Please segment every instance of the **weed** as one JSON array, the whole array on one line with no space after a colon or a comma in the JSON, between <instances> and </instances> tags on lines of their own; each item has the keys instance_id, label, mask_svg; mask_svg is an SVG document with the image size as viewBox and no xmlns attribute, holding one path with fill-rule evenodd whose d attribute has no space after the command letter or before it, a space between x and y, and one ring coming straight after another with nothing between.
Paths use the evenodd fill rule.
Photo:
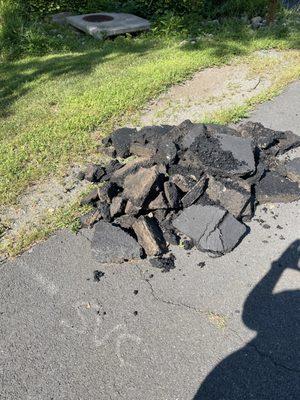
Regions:
<instances>
[{"instance_id":1,"label":"weed","mask_svg":"<svg viewBox=\"0 0 300 400\"><path fill-rule=\"evenodd\" d=\"M47 238L54 231L60 229L68 229L75 233L77 233L80 227L79 217L81 214L89 211L90 207L86 206L80 207L78 200L61 208L56 210L54 214L45 215L43 219L36 225L31 225L24 227L15 234L9 234L0 241L0 256L13 257L26 250L33 244L41 241Z\"/></svg>"},{"instance_id":2,"label":"weed","mask_svg":"<svg viewBox=\"0 0 300 400\"><path fill-rule=\"evenodd\" d=\"M300 78L300 64L299 60L300 56L296 54L293 59L296 62L293 66L286 69L283 69L280 75L273 83L269 88L254 96L247 100L244 104L238 105L232 107L219 110L209 115L205 116L202 122L211 123L226 124L231 123L235 123L244 118L248 117L250 111L254 109L258 105L269 100L270 100L280 93L287 85L295 80Z\"/></svg>"}]
</instances>

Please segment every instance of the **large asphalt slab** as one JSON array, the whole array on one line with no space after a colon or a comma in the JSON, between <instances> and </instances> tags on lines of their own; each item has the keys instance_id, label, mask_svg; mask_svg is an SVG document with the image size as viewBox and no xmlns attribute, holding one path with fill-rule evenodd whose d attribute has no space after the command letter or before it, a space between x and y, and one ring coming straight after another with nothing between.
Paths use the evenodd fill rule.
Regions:
<instances>
[{"instance_id":1,"label":"large asphalt slab","mask_svg":"<svg viewBox=\"0 0 300 400\"><path fill-rule=\"evenodd\" d=\"M260 207L255 218L250 224L251 232L235 251L223 257L214 259L194 250L187 252L181 249L174 249L177 259L175 269L168 273L152 268L148 262L103 266L93 259L90 247L91 230L84 230L76 235L66 231L61 231L15 260L1 263L0 270L0 398L30 400L107 400L111 399L142 400L241 400L300 399L300 290L300 276L298 268L300 221L299 202ZM276 99L259 107L251 116L252 121L260 121L273 128L288 129L300 134L300 83L295 83ZM93 281L93 271L99 269L105 273L99 282Z\"/></svg>"}]
</instances>

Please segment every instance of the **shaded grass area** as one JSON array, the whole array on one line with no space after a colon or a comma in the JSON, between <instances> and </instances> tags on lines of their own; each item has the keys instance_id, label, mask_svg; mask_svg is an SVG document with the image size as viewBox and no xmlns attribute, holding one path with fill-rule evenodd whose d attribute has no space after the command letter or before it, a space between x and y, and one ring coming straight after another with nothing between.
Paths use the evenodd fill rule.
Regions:
<instances>
[{"instance_id":1,"label":"shaded grass area","mask_svg":"<svg viewBox=\"0 0 300 400\"><path fill-rule=\"evenodd\" d=\"M238 56L242 57L258 49L275 48L299 48L299 31L292 32L268 29L256 32L243 25L234 24L220 27L211 35L203 35L197 43L180 46L181 37L162 37L146 34L136 38L124 37L102 43L88 40L86 47L82 43L82 51L53 54L41 57L25 58L19 61L2 63L0 72L0 204L7 204L16 201L18 195L31 183L47 176L56 174L71 163L80 161L81 157L94 152L98 141L90 134L96 129L102 135L107 134L116 124L120 124L150 99L164 90L168 86L181 81L199 69L223 64Z\"/></svg>"}]
</instances>

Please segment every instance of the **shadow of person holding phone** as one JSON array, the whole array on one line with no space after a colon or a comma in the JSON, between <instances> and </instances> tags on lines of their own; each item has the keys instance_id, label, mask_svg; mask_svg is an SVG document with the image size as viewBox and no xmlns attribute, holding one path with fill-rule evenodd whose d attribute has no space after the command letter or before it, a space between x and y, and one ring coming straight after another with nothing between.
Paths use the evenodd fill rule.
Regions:
<instances>
[{"instance_id":1,"label":"shadow of person holding phone","mask_svg":"<svg viewBox=\"0 0 300 400\"><path fill-rule=\"evenodd\" d=\"M296 240L282 255L277 261L273 262L269 271L254 288L245 301L242 318L246 326L257 332L257 336L244 347L229 356L213 369L203 382L193 400L300 400L300 290L289 290L274 294L273 291L283 272L289 268L294 269L300 272L300 240ZM300 273L298 278L300 287Z\"/></svg>"}]
</instances>

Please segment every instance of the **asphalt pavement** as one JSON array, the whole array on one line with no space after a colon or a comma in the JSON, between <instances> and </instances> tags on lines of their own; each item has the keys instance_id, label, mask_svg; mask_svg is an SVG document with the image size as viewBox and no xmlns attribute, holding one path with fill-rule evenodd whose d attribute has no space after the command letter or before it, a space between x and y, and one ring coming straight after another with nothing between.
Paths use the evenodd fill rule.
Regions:
<instances>
[{"instance_id":1,"label":"asphalt pavement","mask_svg":"<svg viewBox=\"0 0 300 400\"><path fill-rule=\"evenodd\" d=\"M165 274L146 262L102 266L93 259L90 247L91 230L82 230L78 235L62 230L16 259L0 264L0 398L12 400L190 400L194 399L209 400L295 400L300 398L300 285L299 256L300 220L299 201L291 204L277 204L258 208L255 218L250 223L251 232L233 252L220 258L212 258L195 250L174 249L177 258L175 269ZM251 115L251 120L261 122L274 129L291 130L300 135L300 81L293 84L276 99L261 106ZM94 281L93 273L96 269L105 272L98 282Z\"/></svg>"}]
</instances>

